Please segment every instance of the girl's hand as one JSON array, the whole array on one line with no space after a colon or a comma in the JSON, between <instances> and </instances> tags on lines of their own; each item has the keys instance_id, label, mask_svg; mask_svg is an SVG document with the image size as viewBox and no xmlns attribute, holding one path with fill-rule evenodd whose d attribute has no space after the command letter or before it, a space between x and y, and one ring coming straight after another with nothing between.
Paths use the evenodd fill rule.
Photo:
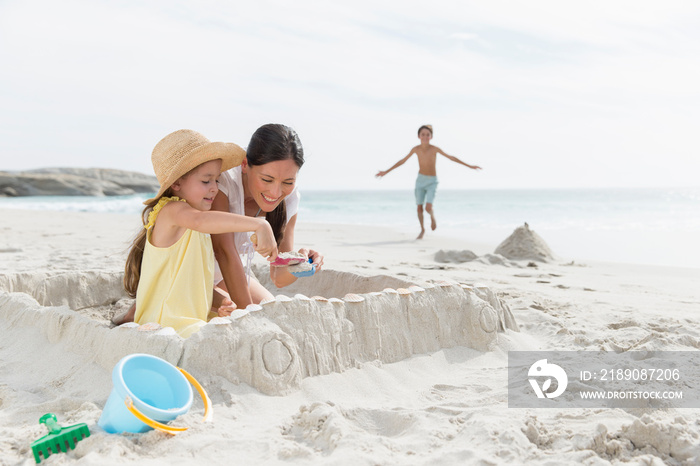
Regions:
<instances>
[{"instance_id":1,"label":"girl's hand","mask_svg":"<svg viewBox=\"0 0 700 466\"><path fill-rule=\"evenodd\" d=\"M215 286L213 292L213 299L212 306L215 311L219 317L224 317L230 315L232 311L237 308L235 304L230 298L229 294L225 291L219 287Z\"/></svg>"},{"instance_id":2,"label":"girl's hand","mask_svg":"<svg viewBox=\"0 0 700 466\"><path fill-rule=\"evenodd\" d=\"M316 271L321 270L324 260L324 256L319 252L305 248L301 248L298 252L306 256L312 260L312 264L316 264Z\"/></svg>"},{"instance_id":3,"label":"girl's hand","mask_svg":"<svg viewBox=\"0 0 700 466\"><path fill-rule=\"evenodd\" d=\"M278 254L277 246L272 229L268 222L264 219L260 219L260 225L251 236L251 240L255 246L255 250L270 261L274 260Z\"/></svg>"},{"instance_id":4,"label":"girl's hand","mask_svg":"<svg viewBox=\"0 0 700 466\"><path fill-rule=\"evenodd\" d=\"M221 305L217 308L217 312L219 317L225 317L230 315L237 307L235 303L229 298L223 298Z\"/></svg>"}]
</instances>

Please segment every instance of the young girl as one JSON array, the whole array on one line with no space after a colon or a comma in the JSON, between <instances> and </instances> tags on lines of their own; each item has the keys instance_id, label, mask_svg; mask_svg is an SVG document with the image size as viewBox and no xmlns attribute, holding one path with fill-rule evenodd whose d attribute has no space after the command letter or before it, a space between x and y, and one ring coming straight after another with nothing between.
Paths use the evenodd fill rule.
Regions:
<instances>
[{"instance_id":1,"label":"young girl","mask_svg":"<svg viewBox=\"0 0 700 466\"><path fill-rule=\"evenodd\" d=\"M128 257L125 269L124 286L129 295L136 298L135 322L140 324L154 322L173 328L185 339L206 323L213 302L214 258L210 234L253 231L257 238L256 251L271 260L277 257L277 247L271 227L266 220L210 210L218 190L217 181L220 173L240 164L245 156L243 149L232 143L210 142L206 137L192 130L180 130L168 135L157 144L152 153L153 168L161 186L156 196L147 201L143 214L144 229L135 240Z\"/></svg>"}]
</instances>

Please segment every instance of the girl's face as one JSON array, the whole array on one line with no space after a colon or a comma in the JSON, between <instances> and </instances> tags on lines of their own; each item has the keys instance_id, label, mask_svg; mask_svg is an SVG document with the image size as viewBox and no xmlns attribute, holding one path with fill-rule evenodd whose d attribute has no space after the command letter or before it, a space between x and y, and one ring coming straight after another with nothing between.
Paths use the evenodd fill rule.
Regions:
<instances>
[{"instance_id":1,"label":"girl's face","mask_svg":"<svg viewBox=\"0 0 700 466\"><path fill-rule=\"evenodd\" d=\"M419 139L420 139L422 143L427 143L431 140L432 136L431 132L428 129L424 128L420 131L419 135Z\"/></svg>"},{"instance_id":2,"label":"girl's face","mask_svg":"<svg viewBox=\"0 0 700 466\"><path fill-rule=\"evenodd\" d=\"M222 163L221 159L216 159L204 163L193 170L172 185L172 189L178 197L185 199L190 206L201 211L206 211L210 210L214 199L218 191L217 180L219 176Z\"/></svg>"},{"instance_id":3,"label":"girl's face","mask_svg":"<svg viewBox=\"0 0 700 466\"><path fill-rule=\"evenodd\" d=\"M261 208L263 212L269 212L275 209L294 189L299 168L293 159L286 159L255 166L248 165L245 159L242 164L242 172L247 175L247 181L248 195L252 196L256 203Z\"/></svg>"}]
</instances>

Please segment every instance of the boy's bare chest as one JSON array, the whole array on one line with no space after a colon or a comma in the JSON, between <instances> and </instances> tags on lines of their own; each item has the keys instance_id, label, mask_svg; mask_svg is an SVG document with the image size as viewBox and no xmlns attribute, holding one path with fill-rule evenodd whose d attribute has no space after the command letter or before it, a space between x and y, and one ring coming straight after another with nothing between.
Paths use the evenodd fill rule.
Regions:
<instances>
[{"instance_id":1,"label":"boy's bare chest","mask_svg":"<svg viewBox=\"0 0 700 466\"><path fill-rule=\"evenodd\" d=\"M434 147L422 148L418 147L420 148L416 149L416 153L419 159L426 161L434 160L436 158L437 152L435 148Z\"/></svg>"}]
</instances>

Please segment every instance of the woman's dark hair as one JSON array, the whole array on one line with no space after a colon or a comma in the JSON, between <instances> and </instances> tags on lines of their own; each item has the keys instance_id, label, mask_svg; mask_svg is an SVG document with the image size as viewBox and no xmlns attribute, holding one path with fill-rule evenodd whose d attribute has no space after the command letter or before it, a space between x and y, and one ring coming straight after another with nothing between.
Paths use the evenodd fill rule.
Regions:
<instances>
[{"instance_id":1,"label":"woman's dark hair","mask_svg":"<svg viewBox=\"0 0 700 466\"><path fill-rule=\"evenodd\" d=\"M247 148L247 162L249 166L256 166L278 161L292 159L300 169L304 162L304 154L302 145L297 134L292 128L279 124L266 124L257 129L252 136ZM265 215L272 228L278 247L282 240L286 223L286 206L284 200L273 210Z\"/></svg>"}]
</instances>

